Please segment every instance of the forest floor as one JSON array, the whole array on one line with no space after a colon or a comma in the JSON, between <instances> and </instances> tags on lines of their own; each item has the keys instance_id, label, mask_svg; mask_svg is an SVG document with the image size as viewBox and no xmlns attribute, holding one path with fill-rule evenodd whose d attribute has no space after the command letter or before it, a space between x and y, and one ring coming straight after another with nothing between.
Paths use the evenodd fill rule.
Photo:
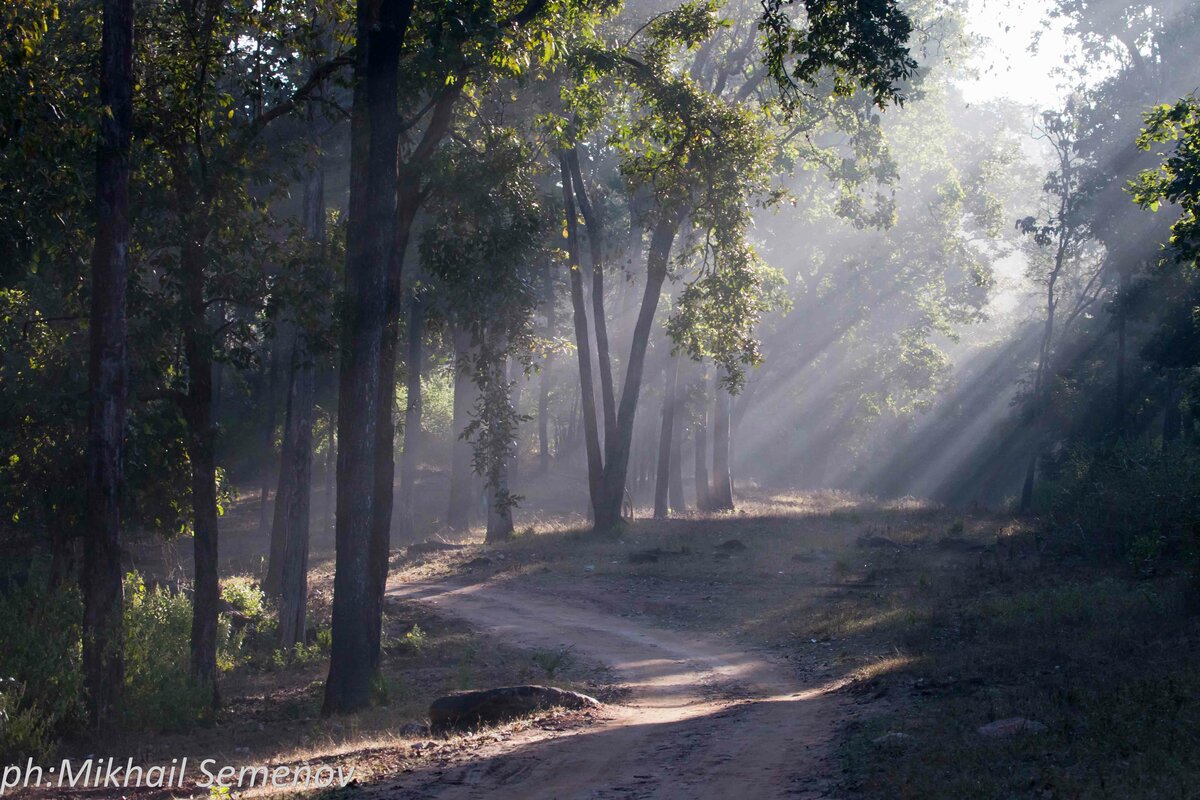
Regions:
<instances>
[{"instance_id":1,"label":"forest floor","mask_svg":"<svg viewBox=\"0 0 1200 800\"><path fill-rule=\"evenodd\" d=\"M1200 797L1200 633L1193 595L1182 578L1051 556L1032 525L1000 514L952 512L915 500L879 502L842 493L770 494L742 491L738 512L635 522L615 537L594 537L570 523L546 519L522 528L512 543L486 547L467 538L456 549L393 558L381 705L355 718L322 720L318 713L325 658L267 669L239 669L224 678L225 707L210 728L109 742L106 748L154 764L183 753L231 764L329 764L355 768L356 784L321 797L456 798L600 798L855 797L889 798ZM429 701L448 690L543 682L593 694L605 703L598 711L549 713L452 737L432 737L421 727ZM328 607L329 566L314 572L315 611ZM1018 718L995 734L986 724ZM122 794L170 798L169 792Z\"/></svg>"}]
</instances>

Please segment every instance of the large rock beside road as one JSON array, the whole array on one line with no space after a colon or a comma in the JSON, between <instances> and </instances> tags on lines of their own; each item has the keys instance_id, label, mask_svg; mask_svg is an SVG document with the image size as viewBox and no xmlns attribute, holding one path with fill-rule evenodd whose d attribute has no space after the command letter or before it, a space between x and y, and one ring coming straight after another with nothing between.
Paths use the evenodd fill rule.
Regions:
<instances>
[{"instance_id":1,"label":"large rock beside road","mask_svg":"<svg viewBox=\"0 0 1200 800\"><path fill-rule=\"evenodd\" d=\"M438 698L431 703L429 713L431 728L439 731L485 724L493 724L551 708L565 708L574 710L598 707L600 703L595 698L576 692L541 685L520 685L492 689L457 692Z\"/></svg>"}]
</instances>

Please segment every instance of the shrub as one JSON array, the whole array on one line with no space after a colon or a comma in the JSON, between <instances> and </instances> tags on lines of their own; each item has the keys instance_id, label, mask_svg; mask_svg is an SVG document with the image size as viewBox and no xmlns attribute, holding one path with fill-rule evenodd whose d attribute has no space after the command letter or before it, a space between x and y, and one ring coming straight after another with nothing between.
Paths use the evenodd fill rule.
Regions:
<instances>
[{"instance_id":1,"label":"shrub","mask_svg":"<svg viewBox=\"0 0 1200 800\"><path fill-rule=\"evenodd\" d=\"M130 728L173 730L185 728L208 717L210 695L206 688L193 682L189 677L190 641L192 606L190 598L158 588L148 591L140 575L131 572L125 580L126 674L125 722Z\"/></svg>"},{"instance_id":2,"label":"shrub","mask_svg":"<svg viewBox=\"0 0 1200 800\"><path fill-rule=\"evenodd\" d=\"M25 758L44 759L52 755L54 739L80 727L85 719L81 662L81 630L82 606L78 592L73 586L47 592L44 581L31 578L24 585L11 588L0 596L0 706L0 763L12 763Z\"/></svg>"},{"instance_id":3,"label":"shrub","mask_svg":"<svg viewBox=\"0 0 1200 800\"><path fill-rule=\"evenodd\" d=\"M1150 571L1160 559L1179 559L1196 575L1200 575L1200 458L1197 449L1183 445L1159 449L1149 443L1121 443L1107 449L1077 447L1069 452L1040 492L1039 510L1045 515L1053 543L1105 558L1128 558L1140 571Z\"/></svg>"}]
</instances>

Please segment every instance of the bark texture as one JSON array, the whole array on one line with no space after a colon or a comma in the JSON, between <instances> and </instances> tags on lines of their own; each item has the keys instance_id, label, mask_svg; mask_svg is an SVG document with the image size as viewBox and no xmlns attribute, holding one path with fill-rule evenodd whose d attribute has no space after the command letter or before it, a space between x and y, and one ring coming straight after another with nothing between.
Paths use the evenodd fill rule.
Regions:
<instances>
[{"instance_id":1,"label":"bark texture","mask_svg":"<svg viewBox=\"0 0 1200 800\"><path fill-rule=\"evenodd\" d=\"M119 708L124 680L120 503L123 480L124 428L127 402L126 299L130 237L129 186L133 101L133 0L104 0L100 76L100 103L112 113L101 114L97 152L96 197L97 224L91 267L92 280L89 337L89 424L86 486L87 500L82 581L84 594L83 661L90 724L97 729L109 728Z\"/></svg>"}]
</instances>

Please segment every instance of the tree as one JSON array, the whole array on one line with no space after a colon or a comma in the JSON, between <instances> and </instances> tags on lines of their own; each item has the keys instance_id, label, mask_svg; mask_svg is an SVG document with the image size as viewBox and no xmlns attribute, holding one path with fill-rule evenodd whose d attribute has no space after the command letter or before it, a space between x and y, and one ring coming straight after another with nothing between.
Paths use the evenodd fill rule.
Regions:
<instances>
[{"instance_id":1,"label":"tree","mask_svg":"<svg viewBox=\"0 0 1200 800\"><path fill-rule=\"evenodd\" d=\"M1056 167L1047 178L1045 190L1053 200L1054 206L1046 220L1040 224L1034 217L1024 218L1017 223L1018 228L1033 237L1036 244L1046 250L1043 274L1035 276L1045 287L1045 313L1036 367L1030 395L1032 425L1034 436L1023 482L1020 506L1022 512L1031 511L1035 477L1048 398L1052 354L1060 304L1064 296L1074 301L1072 306L1065 314L1060 324L1065 328L1094 301L1100 284L1103 262L1086 251L1090 236L1087 222L1081 213L1087 196L1082 187L1074 115L1070 105L1065 113L1047 113L1043 115L1042 135L1055 153ZM1042 260L1035 255L1031 262L1038 266Z\"/></svg>"},{"instance_id":2,"label":"tree","mask_svg":"<svg viewBox=\"0 0 1200 800\"><path fill-rule=\"evenodd\" d=\"M121 504L127 387L126 297L130 254L129 185L133 114L133 0L106 0L103 10L100 89L100 134L97 149L96 190L97 227L92 260L89 379L89 432L87 486L88 521L86 526L83 575L84 597L84 664L91 722L96 728L108 727L119 707L124 675L122 623Z\"/></svg>"},{"instance_id":3,"label":"tree","mask_svg":"<svg viewBox=\"0 0 1200 800\"><path fill-rule=\"evenodd\" d=\"M381 373L387 310L389 268L395 247L397 151L398 140L397 87L400 51L413 10L412 0L358 0L351 129L351 171L345 271L345 298L339 379L336 544L331 655L322 714L354 712L367 706L377 662L382 610L382 585L386 578L388 540L380 534L377 461L385 456L379 454L380 386L388 383ZM383 410L390 417L390 401Z\"/></svg>"}]
</instances>

